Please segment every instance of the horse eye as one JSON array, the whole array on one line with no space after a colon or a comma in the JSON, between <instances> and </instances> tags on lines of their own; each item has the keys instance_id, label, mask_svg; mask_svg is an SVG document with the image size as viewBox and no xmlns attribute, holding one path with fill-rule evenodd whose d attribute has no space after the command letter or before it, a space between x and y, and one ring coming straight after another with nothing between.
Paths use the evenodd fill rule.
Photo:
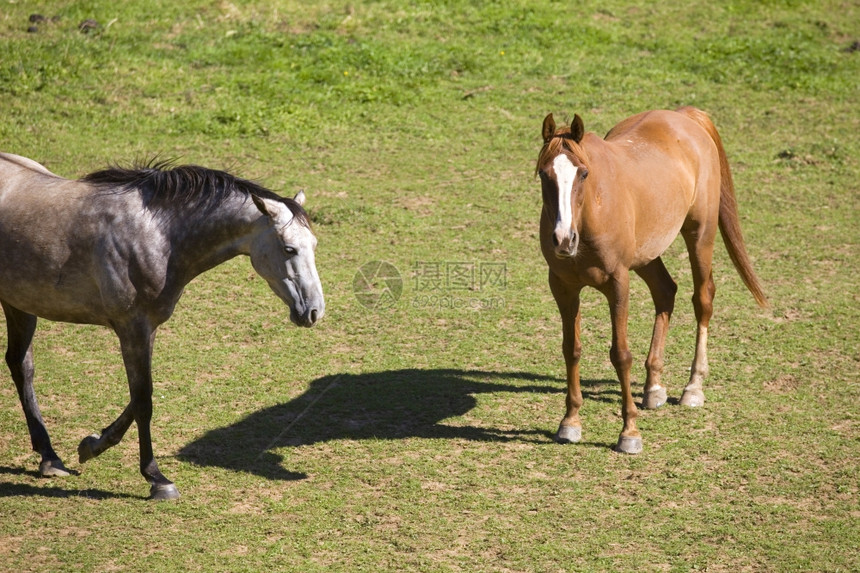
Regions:
<instances>
[{"instance_id":1,"label":"horse eye","mask_svg":"<svg viewBox=\"0 0 860 573\"><path fill-rule=\"evenodd\" d=\"M581 179L583 182L587 178L589 173L587 170L583 169L581 173Z\"/></svg>"},{"instance_id":2,"label":"horse eye","mask_svg":"<svg viewBox=\"0 0 860 573\"><path fill-rule=\"evenodd\" d=\"M293 247L289 246L284 246L284 250L285 254L289 256L293 256L297 254L297 249Z\"/></svg>"}]
</instances>

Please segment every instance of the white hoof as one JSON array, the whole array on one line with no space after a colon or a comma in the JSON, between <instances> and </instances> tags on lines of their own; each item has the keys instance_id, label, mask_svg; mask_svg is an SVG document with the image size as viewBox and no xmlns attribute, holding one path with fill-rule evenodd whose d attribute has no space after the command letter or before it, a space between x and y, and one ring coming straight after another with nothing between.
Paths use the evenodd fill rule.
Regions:
<instances>
[{"instance_id":1,"label":"white hoof","mask_svg":"<svg viewBox=\"0 0 860 573\"><path fill-rule=\"evenodd\" d=\"M42 477L65 477L70 475L70 473L65 467L59 459L55 460L45 460L40 463L39 472Z\"/></svg>"},{"instance_id":2,"label":"white hoof","mask_svg":"<svg viewBox=\"0 0 860 573\"><path fill-rule=\"evenodd\" d=\"M560 425L556 435L556 441L563 444L566 443L575 443L581 441L581 427L576 427Z\"/></svg>"},{"instance_id":3,"label":"white hoof","mask_svg":"<svg viewBox=\"0 0 860 573\"><path fill-rule=\"evenodd\" d=\"M685 390L681 397L680 404L684 406L693 407L700 407L704 405L705 399L703 391L699 389L693 390Z\"/></svg>"},{"instance_id":4,"label":"white hoof","mask_svg":"<svg viewBox=\"0 0 860 573\"><path fill-rule=\"evenodd\" d=\"M615 451L628 454L637 454L642 452L643 448L642 437L630 437L620 436L617 444L614 449Z\"/></svg>"},{"instance_id":5,"label":"white hoof","mask_svg":"<svg viewBox=\"0 0 860 573\"><path fill-rule=\"evenodd\" d=\"M642 403L642 407L646 409L656 409L664 405L667 400L667 392L665 387L657 386L644 393Z\"/></svg>"}]
</instances>

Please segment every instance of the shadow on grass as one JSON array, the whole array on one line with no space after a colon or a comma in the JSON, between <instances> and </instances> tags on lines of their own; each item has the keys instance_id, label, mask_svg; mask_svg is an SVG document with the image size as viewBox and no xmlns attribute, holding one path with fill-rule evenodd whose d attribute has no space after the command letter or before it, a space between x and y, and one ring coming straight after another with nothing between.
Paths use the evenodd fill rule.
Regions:
<instances>
[{"instance_id":1,"label":"shadow on grass","mask_svg":"<svg viewBox=\"0 0 860 573\"><path fill-rule=\"evenodd\" d=\"M39 496L53 498L73 498L80 497L97 500L102 500L115 498L138 499L138 497L126 494L119 494L98 489L80 489L57 487L58 482L53 479L44 479L45 486L39 486L21 483L12 483L0 480L0 498L13 497L35 497ZM0 475L26 475L38 477L38 472L33 472L22 469L5 466L0 466Z\"/></svg>"},{"instance_id":2,"label":"shadow on grass","mask_svg":"<svg viewBox=\"0 0 860 573\"><path fill-rule=\"evenodd\" d=\"M286 447L296 447L334 440L395 440L415 437L433 439L462 439L487 442L516 441L545 444L553 440L554 432L541 430L512 430L444 424L444 420L465 414L477 405L475 394L505 392L559 394L559 418L563 410L563 396L566 387L563 379L520 372L493 372L440 369L432 370L405 369L363 374L342 374L323 377L313 381L306 392L293 400L257 411L235 424L213 430L182 448L177 454L180 459L202 466L212 466L255 474L272 479L295 480L306 476L285 470L281 465L282 457L270 450ZM586 400L618 401L618 392L602 388L607 381L584 381L583 393Z\"/></svg>"}]
</instances>

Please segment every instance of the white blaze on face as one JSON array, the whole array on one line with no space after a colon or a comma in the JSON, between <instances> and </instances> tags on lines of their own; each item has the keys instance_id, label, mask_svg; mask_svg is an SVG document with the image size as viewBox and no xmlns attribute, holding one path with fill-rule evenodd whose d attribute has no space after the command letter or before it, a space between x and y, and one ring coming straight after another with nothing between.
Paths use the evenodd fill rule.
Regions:
<instances>
[{"instance_id":1,"label":"white blaze on face","mask_svg":"<svg viewBox=\"0 0 860 573\"><path fill-rule=\"evenodd\" d=\"M569 236L572 224L572 216L571 197L573 184L577 173L577 169L566 155L560 154L554 159L552 164L556 177L558 189L558 196L559 204L555 231L565 237Z\"/></svg>"}]
</instances>

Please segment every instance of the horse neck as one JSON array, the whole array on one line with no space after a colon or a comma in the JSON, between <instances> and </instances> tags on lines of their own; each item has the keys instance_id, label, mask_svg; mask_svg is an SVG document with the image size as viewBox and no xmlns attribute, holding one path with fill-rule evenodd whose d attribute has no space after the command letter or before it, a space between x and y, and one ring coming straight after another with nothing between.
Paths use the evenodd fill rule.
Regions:
<instances>
[{"instance_id":1,"label":"horse neck","mask_svg":"<svg viewBox=\"0 0 860 573\"><path fill-rule=\"evenodd\" d=\"M226 201L221 205L206 213L196 212L189 213L186 217L177 218L171 221L171 234L176 271L186 275L189 281L198 275L239 255L249 255L253 237L259 229L261 215L250 199L237 196Z\"/></svg>"},{"instance_id":2,"label":"horse neck","mask_svg":"<svg viewBox=\"0 0 860 573\"><path fill-rule=\"evenodd\" d=\"M577 215L580 233L585 235L612 225L615 217L620 214L614 210L620 206L609 205L616 199L613 193L606 193L601 177L609 168L602 159L603 155L595 151L604 151L595 148L605 144L604 140L589 132L582 143L583 149L588 144L591 151L588 155L588 162L589 176L584 184L583 191L584 195L581 209Z\"/></svg>"}]
</instances>

